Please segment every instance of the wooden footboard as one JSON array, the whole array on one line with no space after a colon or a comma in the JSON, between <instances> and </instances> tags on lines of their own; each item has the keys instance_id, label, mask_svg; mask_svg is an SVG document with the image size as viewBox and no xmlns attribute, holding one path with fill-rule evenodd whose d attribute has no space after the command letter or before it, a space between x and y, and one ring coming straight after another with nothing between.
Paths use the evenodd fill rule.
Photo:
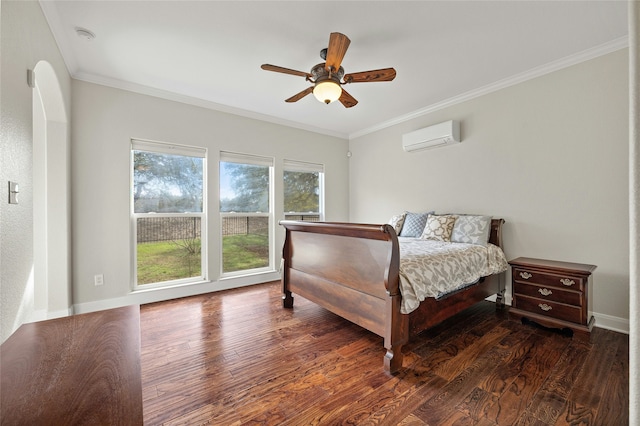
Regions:
<instances>
[{"instance_id":1,"label":"wooden footboard","mask_svg":"<svg viewBox=\"0 0 640 426\"><path fill-rule=\"evenodd\" d=\"M399 247L396 233L390 225L380 225L316 222L280 221L281 225L287 230L283 252L283 265L282 278L284 307L293 308L293 292L383 337L385 350L384 369L393 373L402 367L402 347L408 340L410 336L436 324L465 308L501 290L495 283L493 278L483 279L481 283L437 302L431 299L422 303L419 309L408 315L400 314L401 295L399 288ZM500 243L502 219L494 219L491 242Z\"/></svg>"}]
</instances>

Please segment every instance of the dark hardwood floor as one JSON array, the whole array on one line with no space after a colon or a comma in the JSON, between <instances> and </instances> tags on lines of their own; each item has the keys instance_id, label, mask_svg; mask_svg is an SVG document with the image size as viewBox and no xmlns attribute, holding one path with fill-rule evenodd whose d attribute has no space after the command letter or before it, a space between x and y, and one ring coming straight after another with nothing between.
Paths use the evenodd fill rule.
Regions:
<instances>
[{"instance_id":1,"label":"dark hardwood floor","mask_svg":"<svg viewBox=\"0 0 640 426\"><path fill-rule=\"evenodd\" d=\"M149 425L245 425L249 424L276 425L601 425L628 425L628 336L595 327L589 343L509 320L505 310L496 314L494 303L484 302L423 333L403 348L405 355L403 370L394 376L384 373L382 366L384 351L381 338L297 296L293 310L283 309L279 282L141 306L141 352L144 422Z\"/></svg>"}]
</instances>

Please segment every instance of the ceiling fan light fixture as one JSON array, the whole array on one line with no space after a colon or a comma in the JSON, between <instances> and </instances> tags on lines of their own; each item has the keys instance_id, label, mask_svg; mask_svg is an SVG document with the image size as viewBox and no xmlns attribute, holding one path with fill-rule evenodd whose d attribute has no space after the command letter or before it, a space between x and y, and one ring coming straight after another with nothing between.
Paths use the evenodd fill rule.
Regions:
<instances>
[{"instance_id":1,"label":"ceiling fan light fixture","mask_svg":"<svg viewBox=\"0 0 640 426\"><path fill-rule=\"evenodd\" d=\"M340 85L334 81L330 80L326 80L318 83L314 86L313 92L314 96L321 102L328 104L335 101L339 99L342 93L342 89Z\"/></svg>"}]
</instances>

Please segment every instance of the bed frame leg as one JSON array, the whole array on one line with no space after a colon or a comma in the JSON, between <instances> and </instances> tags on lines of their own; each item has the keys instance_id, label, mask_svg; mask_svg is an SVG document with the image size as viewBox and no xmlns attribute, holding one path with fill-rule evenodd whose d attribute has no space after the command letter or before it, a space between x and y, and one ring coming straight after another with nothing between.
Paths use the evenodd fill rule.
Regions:
<instances>
[{"instance_id":1,"label":"bed frame leg","mask_svg":"<svg viewBox=\"0 0 640 426\"><path fill-rule=\"evenodd\" d=\"M286 308L293 308L293 305L294 299L291 292L286 290L285 290L282 297L283 301L283 307Z\"/></svg>"},{"instance_id":2,"label":"bed frame leg","mask_svg":"<svg viewBox=\"0 0 640 426\"><path fill-rule=\"evenodd\" d=\"M403 359L403 355L401 351L401 346L388 348L384 358L384 370L389 373L393 374L399 371L402 367Z\"/></svg>"}]
</instances>

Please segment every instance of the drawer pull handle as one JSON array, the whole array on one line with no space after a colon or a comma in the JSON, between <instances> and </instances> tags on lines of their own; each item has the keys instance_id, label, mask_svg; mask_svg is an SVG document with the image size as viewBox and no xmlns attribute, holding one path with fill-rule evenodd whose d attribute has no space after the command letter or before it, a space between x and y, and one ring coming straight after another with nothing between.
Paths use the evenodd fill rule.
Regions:
<instances>
[{"instance_id":1,"label":"drawer pull handle","mask_svg":"<svg viewBox=\"0 0 640 426\"><path fill-rule=\"evenodd\" d=\"M538 290L540 294L542 294L544 296L548 296L552 294L552 291L546 288L543 288Z\"/></svg>"},{"instance_id":2,"label":"drawer pull handle","mask_svg":"<svg viewBox=\"0 0 640 426\"><path fill-rule=\"evenodd\" d=\"M537 305L544 311L549 311L553 308L552 307L546 304L541 303L541 304Z\"/></svg>"},{"instance_id":3,"label":"drawer pull handle","mask_svg":"<svg viewBox=\"0 0 640 426\"><path fill-rule=\"evenodd\" d=\"M525 272L520 272L520 276L525 279L528 279L532 277L533 276L529 273Z\"/></svg>"},{"instance_id":4,"label":"drawer pull handle","mask_svg":"<svg viewBox=\"0 0 640 426\"><path fill-rule=\"evenodd\" d=\"M575 284L575 281L570 279L560 279L560 281L563 285L567 286L571 286Z\"/></svg>"}]
</instances>

